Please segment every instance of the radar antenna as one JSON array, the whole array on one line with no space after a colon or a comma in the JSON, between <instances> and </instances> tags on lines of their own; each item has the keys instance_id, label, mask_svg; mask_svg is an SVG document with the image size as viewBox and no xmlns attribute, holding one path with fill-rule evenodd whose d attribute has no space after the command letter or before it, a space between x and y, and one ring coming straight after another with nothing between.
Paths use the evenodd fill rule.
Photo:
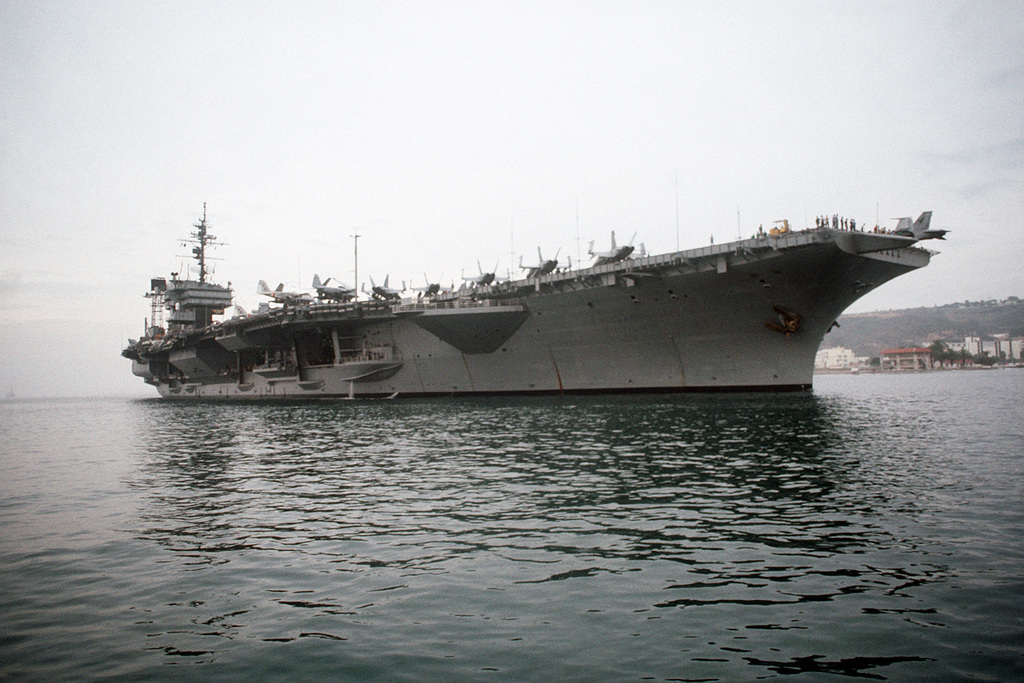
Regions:
<instances>
[{"instance_id":1,"label":"radar antenna","mask_svg":"<svg viewBox=\"0 0 1024 683\"><path fill-rule=\"evenodd\" d=\"M205 283L208 272L206 261L206 247L221 244L215 241L216 237L209 233L206 214L206 203L204 202L204 210L202 219L194 225L196 229L187 241L194 245L192 251L192 257L198 262L199 270L199 283Z\"/></svg>"}]
</instances>

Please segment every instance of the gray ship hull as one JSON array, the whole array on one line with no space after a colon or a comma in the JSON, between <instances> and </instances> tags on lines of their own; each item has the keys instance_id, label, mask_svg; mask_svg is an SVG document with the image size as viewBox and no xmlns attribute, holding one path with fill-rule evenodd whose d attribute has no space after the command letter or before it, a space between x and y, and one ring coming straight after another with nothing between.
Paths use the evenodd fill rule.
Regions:
<instances>
[{"instance_id":1,"label":"gray ship hull","mask_svg":"<svg viewBox=\"0 0 1024 683\"><path fill-rule=\"evenodd\" d=\"M931 252L914 246L915 238L820 229L637 259L474 290L474 299L452 295L425 302L304 306L226 323L158 344L135 348L135 371L167 398L248 400L535 393L809 390L815 354L827 330L852 302L885 282L928 263Z\"/></svg>"}]
</instances>

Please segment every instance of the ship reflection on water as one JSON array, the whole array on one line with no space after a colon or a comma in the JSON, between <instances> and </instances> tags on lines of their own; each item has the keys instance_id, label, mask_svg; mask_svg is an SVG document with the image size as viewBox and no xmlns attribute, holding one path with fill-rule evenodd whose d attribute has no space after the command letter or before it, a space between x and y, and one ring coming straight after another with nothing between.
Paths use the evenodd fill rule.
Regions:
<instances>
[{"instance_id":1,"label":"ship reflection on water","mask_svg":"<svg viewBox=\"0 0 1024 683\"><path fill-rule=\"evenodd\" d=\"M811 394L650 397L537 398L262 405L144 403L155 427L147 434L145 464L134 484L148 493L137 535L169 551L168 591L202 595L194 627L151 634L170 649L197 652L211 662L235 655L248 637L264 644L342 642L359 662L384 638L393 652L375 657L373 669L384 678L410 664L397 651L423 652L408 676L473 675L491 667L514 677L656 675L721 678L750 677L749 666L781 673L812 671L874 677L880 667L926 661L878 638L901 620L941 622L935 606L915 595L916 589L941 581L948 570L940 563L907 559L907 529L893 530L892 514L911 519L919 512L911 476L885 441L913 439L915 429L885 410L864 413L848 402Z\"/></svg>"}]
</instances>

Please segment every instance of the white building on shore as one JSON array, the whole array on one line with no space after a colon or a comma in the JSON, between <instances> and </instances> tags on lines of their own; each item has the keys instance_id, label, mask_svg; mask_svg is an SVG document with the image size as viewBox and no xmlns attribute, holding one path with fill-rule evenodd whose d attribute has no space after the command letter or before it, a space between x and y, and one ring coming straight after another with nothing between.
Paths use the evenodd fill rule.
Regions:
<instances>
[{"instance_id":1,"label":"white building on shore","mask_svg":"<svg viewBox=\"0 0 1024 683\"><path fill-rule=\"evenodd\" d=\"M834 348L821 349L817 352L815 360L815 368L819 370L844 370L868 364L869 359L866 357L861 357L855 356L853 350L842 347L832 347Z\"/></svg>"},{"instance_id":2,"label":"white building on shore","mask_svg":"<svg viewBox=\"0 0 1024 683\"><path fill-rule=\"evenodd\" d=\"M1019 361L1024 359L1024 340L1017 338L1010 338L1008 334L1001 334L986 338L975 336L965 337L963 342L954 342L947 344L949 348L957 352L965 350L970 356L979 355L984 353L997 360L1004 359L1008 361Z\"/></svg>"}]
</instances>

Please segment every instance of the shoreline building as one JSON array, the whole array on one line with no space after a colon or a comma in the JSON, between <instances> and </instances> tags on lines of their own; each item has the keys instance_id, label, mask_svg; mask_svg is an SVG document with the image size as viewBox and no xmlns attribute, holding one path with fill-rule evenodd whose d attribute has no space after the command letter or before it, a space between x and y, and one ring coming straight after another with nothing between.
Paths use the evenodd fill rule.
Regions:
<instances>
[{"instance_id":1,"label":"shoreline building","mask_svg":"<svg viewBox=\"0 0 1024 683\"><path fill-rule=\"evenodd\" d=\"M965 337L963 342L953 342L946 344L949 348L957 352L965 351L973 356L986 354L995 360L1018 361L1024 359L1024 340L1017 338L1012 338L1006 333L993 335L991 337L971 336Z\"/></svg>"},{"instance_id":2,"label":"shoreline building","mask_svg":"<svg viewBox=\"0 0 1024 683\"><path fill-rule=\"evenodd\" d=\"M926 371L931 369L931 352L929 348L921 347L907 347L909 348L883 349L880 358L882 371Z\"/></svg>"},{"instance_id":3,"label":"shoreline building","mask_svg":"<svg viewBox=\"0 0 1024 683\"><path fill-rule=\"evenodd\" d=\"M846 370L868 364L869 358L860 356L856 356L853 350L845 347L831 347L833 348L821 349L816 353L815 360L815 370Z\"/></svg>"}]
</instances>

